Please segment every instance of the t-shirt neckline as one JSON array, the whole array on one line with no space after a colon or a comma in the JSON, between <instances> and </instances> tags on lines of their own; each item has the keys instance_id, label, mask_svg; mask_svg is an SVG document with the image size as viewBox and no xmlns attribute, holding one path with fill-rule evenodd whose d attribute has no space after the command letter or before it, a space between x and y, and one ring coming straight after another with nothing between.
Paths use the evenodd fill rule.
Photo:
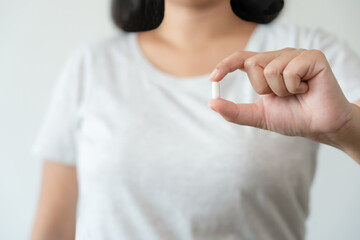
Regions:
<instances>
[{"instance_id":1,"label":"t-shirt neckline","mask_svg":"<svg viewBox=\"0 0 360 240\"><path fill-rule=\"evenodd\" d=\"M196 76L188 77L180 77L166 72L161 70L152 64L147 58L144 54L139 44L138 37L138 33L134 32L132 33L128 33L129 35L130 45L134 52L136 58L141 62L141 66L146 68L150 73L167 79L180 80L184 82L190 82L204 80L208 80L210 75L210 73L208 73ZM252 48L253 44L259 33L260 29L262 25L261 24L257 24L257 25L251 34L246 45L244 49L244 51L250 51Z\"/></svg>"}]
</instances>

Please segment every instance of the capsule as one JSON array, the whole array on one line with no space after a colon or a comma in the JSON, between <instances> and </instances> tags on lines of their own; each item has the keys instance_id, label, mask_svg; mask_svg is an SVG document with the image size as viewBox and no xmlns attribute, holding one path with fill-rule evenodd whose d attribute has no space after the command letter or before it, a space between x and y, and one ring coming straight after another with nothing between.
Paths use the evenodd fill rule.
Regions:
<instances>
[{"instance_id":1,"label":"capsule","mask_svg":"<svg viewBox=\"0 0 360 240\"><path fill-rule=\"evenodd\" d=\"M212 82L212 98L215 99L220 98L220 82Z\"/></svg>"}]
</instances>

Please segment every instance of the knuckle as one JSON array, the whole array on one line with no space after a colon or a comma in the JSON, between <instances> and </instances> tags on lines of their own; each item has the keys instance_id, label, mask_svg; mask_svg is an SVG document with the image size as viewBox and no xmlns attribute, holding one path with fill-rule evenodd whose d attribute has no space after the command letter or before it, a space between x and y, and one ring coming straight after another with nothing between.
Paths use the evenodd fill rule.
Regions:
<instances>
[{"instance_id":1,"label":"knuckle","mask_svg":"<svg viewBox=\"0 0 360 240\"><path fill-rule=\"evenodd\" d=\"M325 54L321 51L316 49L312 49L307 51L312 55L316 57L320 57L325 58Z\"/></svg>"},{"instance_id":2,"label":"knuckle","mask_svg":"<svg viewBox=\"0 0 360 240\"><path fill-rule=\"evenodd\" d=\"M293 72L294 71L286 70L286 68L283 72L283 77L286 78L292 78L297 74Z\"/></svg>"},{"instance_id":3,"label":"knuckle","mask_svg":"<svg viewBox=\"0 0 360 240\"><path fill-rule=\"evenodd\" d=\"M238 50L234 52L234 55L238 56L243 54L243 51L239 50Z\"/></svg>"},{"instance_id":4,"label":"knuckle","mask_svg":"<svg viewBox=\"0 0 360 240\"><path fill-rule=\"evenodd\" d=\"M296 51L300 53L307 51L308 50L301 48L296 49Z\"/></svg>"},{"instance_id":5,"label":"knuckle","mask_svg":"<svg viewBox=\"0 0 360 240\"><path fill-rule=\"evenodd\" d=\"M295 49L294 52L295 56L300 56L307 53L309 51L305 49Z\"/></svg>"},{"instance_id":6,"label":"knuckle","mask_svg":"<svg viewBox=\"0 0 360 240\"><path fill-rule=\"evenodd\" d=\"M279 75L279 73L280 73L278 69L274 67L265 67L264 72L265 77L273 77Z\"/></svg>"},{"instance_id":7,"label":"knuckle","mask_svg":"<svg viewBox=\"0 0 360 240\"><path fill-rule=\"evenodd\" d=\"M245 60L244 65L245 69L249 69L254 68L257 64L258 63L254 60L256 59L249 58Z\"/></svg>"}]
</instances>

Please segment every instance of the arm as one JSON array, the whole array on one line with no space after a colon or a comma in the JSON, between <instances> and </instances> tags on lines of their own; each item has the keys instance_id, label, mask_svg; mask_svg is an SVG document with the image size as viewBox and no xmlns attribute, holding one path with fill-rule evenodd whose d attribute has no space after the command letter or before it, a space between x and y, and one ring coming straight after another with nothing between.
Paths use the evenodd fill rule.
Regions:
<instances>
[{"instance_id":1,"label":"arm","mask_svg":"<svg viewBox=\"0 0 360 240\"><path fill-rule=\"evenodd\" d=\"M290 136L300 136L336 147L342 150L360 164L360 103L352 104L346 99L337 81L325 56L321 51L315 50L295 49L287 48L282 50L260 53L239 51L220 62L210 77L210 81L221 81L227 73L240 69L246 72L255 91L264 96L254 103L246 104L238 104L222 99L213 99L208 102L209 107L221 114L225 119L233 123L261 128Z\"/></svg>"},{"instance_id":2,"label":"arm","mask_svg":"<svg viewBox=\"0 0 360 240\"><path fill-rule=\"evenodd\" d=\"M77 198L77 183L76 168L50 161L44 161L42 185L38 208L35 219L31 239L34 240L43 240L47 239L56 240L66 240L75 239L75 226Z\"/></svg>"},{"instance_id":3,"label":"arm","mask_svg":"<svg viewBox=\"0 0 360 240\"><path fill-rule=\"evenodd\" d=\"M360 164L360 101L357 102L353 104L352 103L353 111L353 116L351 120L345 127L343 130L335 139L330 145L331 145L338 148L346 153L351 157L358 163Z\"/></svg>"}]
</instances>

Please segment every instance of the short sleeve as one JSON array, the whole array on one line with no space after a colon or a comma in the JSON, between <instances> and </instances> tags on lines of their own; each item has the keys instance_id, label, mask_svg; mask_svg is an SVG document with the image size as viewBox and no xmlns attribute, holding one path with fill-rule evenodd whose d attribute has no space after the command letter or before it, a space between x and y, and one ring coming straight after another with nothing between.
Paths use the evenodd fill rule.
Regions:
<instances>
[{"instance_id":1,"label":"short sleeve","mask_svg":"<svg viewBox=\"0 0 360 240\"><path fill-rule=\"evenodd\" d=\"M61 72L57 81L50 101L47 110L46 114L35 141L31 149L32 153L44 159L49 159L53 161L72 166L76 165L76 152L77 147L76 138L77 128L79 119L78 118L79 107L81 103L83 88L83 59L81 51L79 50L69 58Z\"/></svg>"},{"instance_id":2,"label":"short sleeve","mask_svg":"<svg viewBox=\"0 0 360 240\"><path fill-rule=\"evenodd\" d=\"M334 36L325 32L320 30L316 30L315 36L313 39L313 48L323 51L326 56L334 74L344 94L349 101L350 102L355 102L360 100L360 57L352 50L349 47L346 43L341 41Z\"/></svg>"}]
</instances>

